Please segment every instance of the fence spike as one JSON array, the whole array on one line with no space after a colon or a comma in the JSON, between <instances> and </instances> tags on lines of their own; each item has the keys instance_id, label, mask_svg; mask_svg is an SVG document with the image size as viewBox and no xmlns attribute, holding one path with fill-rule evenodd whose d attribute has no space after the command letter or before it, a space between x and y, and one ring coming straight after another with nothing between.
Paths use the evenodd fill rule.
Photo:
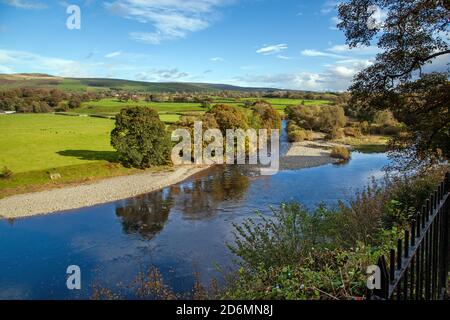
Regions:
<instances>
[{"instance_id":1,"label":"fence spike","mask_svg":"<svg viewBox=\"0 0 450 320\"><path fill-rule=\"evenodd\" d=\"M395 278L395 268L396 270L395 261L395 251L396 250L392 249L390 251L390 281L391 283L394 282Z\"/></svg>"},{"instance_id":2,"label":"fence spike","mask_svg":"<svg viewBox=\"0 0 450 320\"><path fill-rule=\"evenodd\" d=\"M402 239L398 239L397 248L397 266L398 270L401 270L402 266L402 251L403 253L402 246Z\"/></svg>"},{"instance_id":3,"label":"fence spike","mask_svg":"<svg viewBox=\"0 0 450 320\"><path fill-rule=\"evenodd\" d=\"M450 174L448 171L445 176L445 193L449 192L450 188Z\"/></svg>"},{"instance_id":4,"label":"fence spike","mask_svg":"<svg viewBox=\"0 0 450 320\"><path fill-rule=\"evenodd\" d=\"M410 234L408 230L405 230L405 238L404 253L404 257L407 258L408 258L409 254L409 240L410 242L409 238Z\"/></svg>"}]
</instances>

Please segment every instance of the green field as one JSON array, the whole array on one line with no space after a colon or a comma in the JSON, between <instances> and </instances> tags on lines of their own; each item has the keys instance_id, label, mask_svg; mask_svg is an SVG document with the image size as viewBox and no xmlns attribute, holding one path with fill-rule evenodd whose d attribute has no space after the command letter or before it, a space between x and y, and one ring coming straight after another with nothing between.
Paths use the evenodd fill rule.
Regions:
<instances>
[{"instance_id":1,"label":"green field","mask_svg":"<svg viewBox=\"0 0 450 320\"><path fill-rule=\"evenodd\" d=\"M201 107L199 103L193 103L155 102L146 102L142 100L135 102L134 101L122 102L114 98L107 99L103 99L99 101L92 101L83 103L81 108L71 110L76 113L96 114L109 115L113 115L118 113L123 108L130 106L143 106L150 107L156 110L161 113L168 113L172 114L192 112L203 112L206 110Z\"/></svg>"},{"instance_id":2,"label":"green field","mask_svg":"<svg viewBox=\"0 0 450 320\"><path fill-rule=\"evenodd\" d=\"M114 156L114 151L110 145L110 133L114 125L114 120L86 117L73 117L48 114L19 114L15 115L0 116L0 144L2 151L0 155L0 168L6 166L15 173L47 169L64 166L82 164L98 160L111 160Z\"/></svg>"},{"instance_id":3,"label":"green field","mask_svg":"<svg viewBox=\"0 0 450 320\"><path fill-rule=\"evenodd\" d=\"M169 123L172 123L177 121L180 115L187 113L192 113L205 112L206 110L198 103L159 102L146 102L142 100L134 102L134 101L123 102L119 101L115 98L109 98L98 101L92 101L83 103L81 107L76 109L71 110L71 112L82 114L91 114L111 116L117 114L123 108L129 106L143 106L150 107L156 110L160 113L162 121ZM304 101L305 105L326 105L330 103L330 101L324 100L312 100L290 99L268 98L264 100L272 104L274 108L282 114L287 106L300 105ZM213 104L225 103L234 106L242 108L245 101L255 101L260 99L253 98L243 99L238 103L231 99L215 98Z\"/></svg>"},{"instance_id":4,"label":"green field","mask_svg":"<svg viewBox=\"0 0 450 320\"><path fill-rule=\"evenodd\" d=\"M110 145L110 133L114 125L114 120L89 117L64 116L51 114L17 114L0 116L0 145L2 149L0 156L0 168L6 166L11 170L16 173L89 163L95 160L111 160L114 155L114 151ZM120 102L115 99L104 99L104 100L84 103L81 108L72 110L74 113L85 114L112 115L117 113L123 108L130 105L142 105L154 108L159 111L161 120L169 124L177 121L182 114L189 113L197 113L206 111L197 103L147 103L143 101L135 102ZM294 105L302 103L300 101L285 99L266 99L278 106ZM306 104L323 104L327 101L307 101ZM239 102L232 105L240 105Z\"/></svg>"},{"instance_id":5,"label":"green field","mask_svg":"<svg viewBox=\"0 0 450 320\"><path fill-rule=\"evenodd\" d=\"M115 99L105 99L83 103L81 108L75 109L70 112L73 116L50 114L26 114L0 115L0 170L6 167L14 173L11 179L0 179L0 197L18 193L29 192L53 187L63 184L83 181L138 172L138 170L125 168L116 162L118 156L110 144L110 133L114 126L114 120L109 118L102 118L93 116L112 116L118 113L124 107L136 105L151 107L157 110L162 121L169 125L178 121L182 114L198 114L207 111L197 103L176 103L172 102L162 103L140 101L136 102L120 102ZM286 106L302 104L302 100L280 99L265 99L274 104L276 109L282 114ZM243 108L243 101L237 102L233 100L216 97L214 103L225 103L242 108L246 112L250 111ZM305 101L305 104L327 104L327 101ZM62 176L56 181L51 180L50 174L58 173ZM150 170L160 170L163 168L154 168Z\"/></svg>"}]
</instances>

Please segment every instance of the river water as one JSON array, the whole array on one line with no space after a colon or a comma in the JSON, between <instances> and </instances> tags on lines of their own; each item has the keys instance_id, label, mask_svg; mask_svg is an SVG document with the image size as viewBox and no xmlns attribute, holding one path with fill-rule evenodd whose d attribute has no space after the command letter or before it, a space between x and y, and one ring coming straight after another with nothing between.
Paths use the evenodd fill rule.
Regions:
<instances>
[{"instance_id":1,"label":"river water","mask_svg":"<svg viewBox=\"0 0 450 320\"><path fill-rule=\"evenodd\" d=\"M332 206L340 199L351 197L356 190L368 184L372 176L380 177L384 166L388 164L387 155L353 153L352 160L344 165L329 165L306 169L281 171L275 176L259 176L251 169L240 167L214 167L172 187L134 198L56 214L12 220L0 220L0 299L74 299L91 297L93 284L118 290L127 295L127 287L137 274L151 266L157 267L174 291L183 292L191 290L197 274L202 282L207 283L213 278L222 279L221 273L217 271L217 265L227 269L233 267L231 256L225 244L232 241L232 223L238 223L260 211L270 216L270 206L278 207L282 202L299 201L310 208L322 201ZM82 290L70 291L66 288L66 268L70 265L77 265L81 268Z\"/></svg>"}]
</instances>

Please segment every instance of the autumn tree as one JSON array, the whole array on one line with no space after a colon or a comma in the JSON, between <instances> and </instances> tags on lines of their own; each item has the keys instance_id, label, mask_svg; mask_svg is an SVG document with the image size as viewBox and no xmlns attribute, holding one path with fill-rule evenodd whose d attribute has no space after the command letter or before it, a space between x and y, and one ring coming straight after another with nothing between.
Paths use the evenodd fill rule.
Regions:
<instances>
[{"instance_id":1,"label":"autumn tree","mask_svg":"<svg viewBox=\"0 0 450 320\"><path fill-rule=\"evenodd\" d=\"M154 109L143 107L129 107L122 110L116 117L116 122L115 127L111 134L111 145L118 151L120 160L126 167L147 168L153 166L168 164L170 155L171 143L168 133L166 131L164 123L160 119L158 113Z\"/></svg>"},{"instance_id":2,"label":"autumn tree","mask_svg":"<svg viewBox=\"0 0 450 320\"><path fill-rule=\"evenodd\" d=\"M390 109L398 120L406 124L408 131L392 141L392 155L398 159L407 159L407 163L401 163L404 169L418 166L426 166L443 159L450 159L450 90L448 65L450 50L449 38L450 0L349 0L339 5L339 16L342 22L337 26L346 33L347 43L351 48L376 44L381 51L376 57L375 62L356 76L350 89L352 94L351 103L369 111ZM387 16L383 20L375 18L383 15Z\"/></svg>"}]
</instances>

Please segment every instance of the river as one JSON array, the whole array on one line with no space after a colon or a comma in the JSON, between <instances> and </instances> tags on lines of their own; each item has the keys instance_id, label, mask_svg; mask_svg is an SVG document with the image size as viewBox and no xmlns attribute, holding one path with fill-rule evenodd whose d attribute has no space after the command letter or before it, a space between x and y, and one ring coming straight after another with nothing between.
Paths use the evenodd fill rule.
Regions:
<instances>
[{"instance_id":1,"label":"river","mask_svg":"<svg viewBox=\"0 0 450 320\"><path fill-rule=\"evenodd\" d=\"M251 169L233 166L229 167L221 166L214 167L183 182L159 191L129 199L55 214L12 220L0 220L0 299L78 299L91 297L93 284L119 290L128 295L127 287L137 274L151 266L157 267L174 291L183 292L191 290L197 273L204 284L216 277L221 283L222 274L217 271L217 264L227 270L233 267L232 257L224 243L232 241L232 223L238 223L260 211L267 215L271 215L270 206L276 207L282 202L299 201L310 208L322 201L332 206L340 199L348 199L357 190L368 184L371 178L383 176L382 169L389 161L385 154L369 154L353 153L352 160L343 165L329 165L306 169L281 171L273 176L259 176ZM69 291L66 287L66 268L70 265L77 265L81 268L82 290Z\"/></svg>"}]
</instances>

